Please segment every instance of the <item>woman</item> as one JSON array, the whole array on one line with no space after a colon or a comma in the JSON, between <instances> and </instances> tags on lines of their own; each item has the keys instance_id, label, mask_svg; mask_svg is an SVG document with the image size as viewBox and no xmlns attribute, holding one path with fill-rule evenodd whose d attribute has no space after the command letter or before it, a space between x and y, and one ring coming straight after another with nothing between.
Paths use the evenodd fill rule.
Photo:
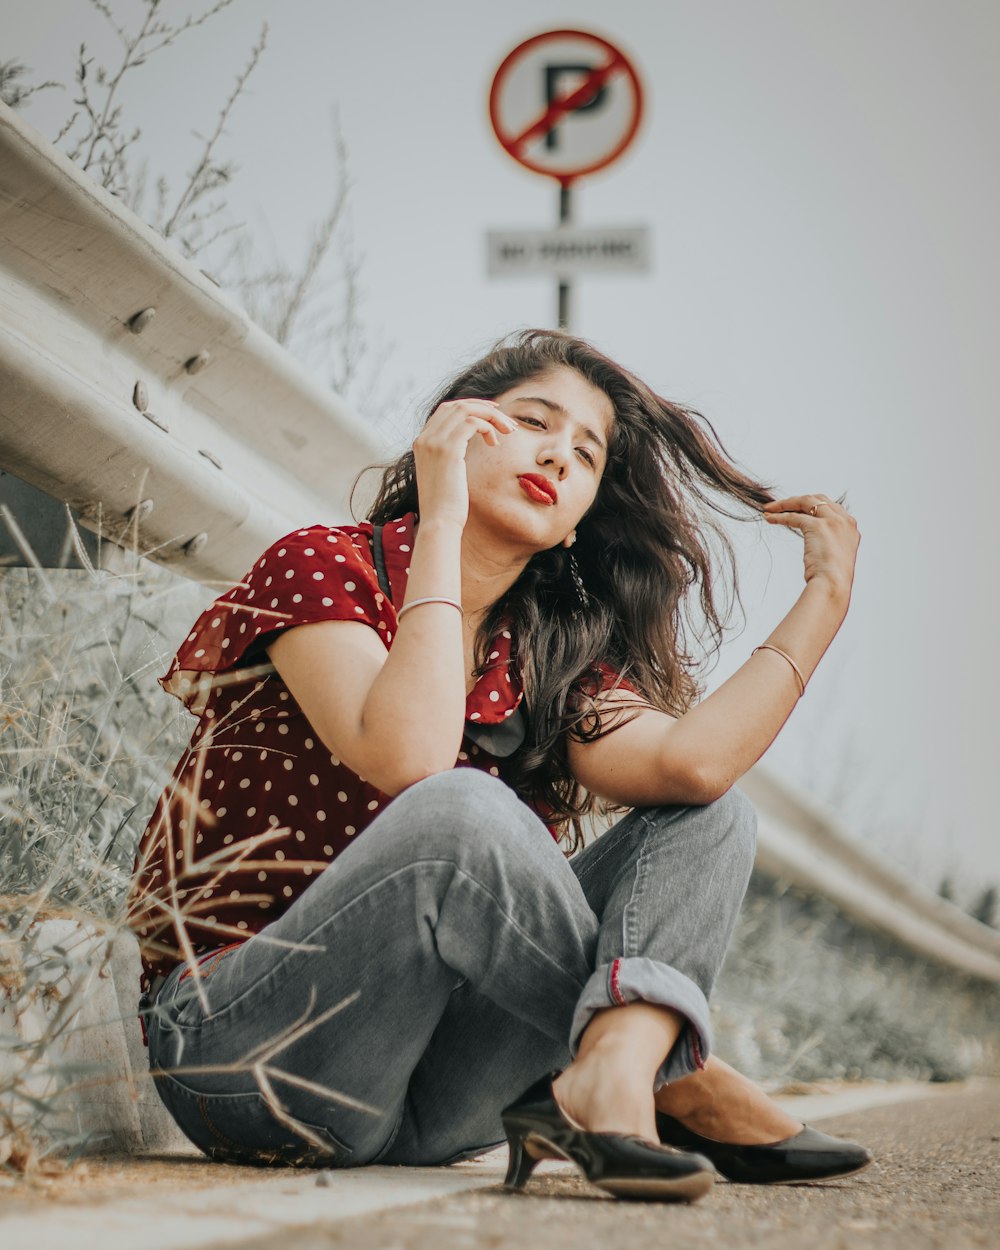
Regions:
<instances>
[{"instance_id":1,"label":"woman","mask_svg":"<svg viewBox=\"0 0 1000 1250\"><path fill-rule=\"evenodd\" d=\"M159 1093L179 1125L212 1158L252 1162L440 1164L474 1155L508 1136L511 1186L521 1188L541 1155L564 1155L611 1193L692 1201L708 1190L717 1168L734 1180L776 1181L844 1175L868 1164L867 1150L806 1129L711 1053L707 1000L735 922L753 861L755 812L733 783L761 756L782 726L848 610L859 532L843 506L817 494L779 500L736 468L693 413L666 401L585 342L561 333L531 330L502 343L443 388L411 450L387 469L367 523L303 528L278 542L196 622L164 681L200 719L139 847L132 915L145 952L143 1012ZM702 616L717 643L721 635L700 508L711 491L803 534L806 586L793 608L738 672L700 703L684 632L687 591L697 583ZM600 800L629 814L569 860L555 842Z\"/></svg>"}]
</instances>

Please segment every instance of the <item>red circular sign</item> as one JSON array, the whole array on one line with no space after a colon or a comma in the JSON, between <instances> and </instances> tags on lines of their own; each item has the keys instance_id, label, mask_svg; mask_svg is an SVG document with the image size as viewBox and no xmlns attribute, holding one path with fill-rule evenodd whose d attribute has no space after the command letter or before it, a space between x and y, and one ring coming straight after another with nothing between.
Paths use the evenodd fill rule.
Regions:
<instances>
[{"instance_id":1,"label":"red circular sign","mask_svg":"<svg viewBox=\"0 0 1000 1250\"><path fill-rule=\"evenodd\" d=\"M621 50L599 36L577 30L557 30L534 36L513 49L498 68L490 90L489 105L491 123L501 145L517 161L532 171L558 179L563 185L608 166L621 155L635 137L642 117L643 93L637 72Z\"/></svg>"}]
</instances>

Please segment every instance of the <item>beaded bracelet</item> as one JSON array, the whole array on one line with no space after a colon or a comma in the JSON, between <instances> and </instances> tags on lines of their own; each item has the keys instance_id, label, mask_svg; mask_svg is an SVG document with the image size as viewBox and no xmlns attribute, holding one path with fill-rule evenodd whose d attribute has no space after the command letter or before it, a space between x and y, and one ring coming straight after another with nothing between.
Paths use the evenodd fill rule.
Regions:
<instances>
[{"instance_id":1,"label":"beaded bracelet","mask_svg":"<svg viewBox=\"0 0 1000 1250\"><path fill-rule=\"evenodd\" d=\"M791 666L796 676L800 689L800 699L804 693L805 687L805 682L797 665L793 659L786 653L777 647L771 644L761 644L751 652L751 657L758 651L762 649L769 649L781 655Z\"/></svg>"}]
</instances>

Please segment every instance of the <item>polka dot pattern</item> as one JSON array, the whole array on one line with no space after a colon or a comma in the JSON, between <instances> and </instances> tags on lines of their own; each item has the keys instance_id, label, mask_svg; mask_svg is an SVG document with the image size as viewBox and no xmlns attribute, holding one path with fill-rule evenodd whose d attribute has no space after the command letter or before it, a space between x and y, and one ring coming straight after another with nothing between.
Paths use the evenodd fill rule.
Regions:
<instances>
[{"instance_id":1,"label":"polka dot pattern","mask_svg":"<svg viewBox=\"0 0 1000 1250\"><path fill-rule=\"evenodd\" d=\"M148 907L135 907L135 929L146 928L143 985L153 973L167 973L183 958L170 914L159 902L170 899L171 884L183 882L187 932L197 955L259 931L295 902L316 876L393 801L355 773L320 740L275 671L266 672L266 646L283 629L320 620L353 620L367 624L389 649L398 624L394 604L403 602L414 537L414 515L408 514L383 529L385 561L392 590L391 600L380 590L369 545L372 525L310 526L285 536L264 553L244 579L212 604L185 637L161 684L200 718L188 746L158 802L139 846L134 892L152 897ZM489 647L485 668L467 699L466 720L473 725L497 725L516 710L523 698L507 629ZM478 768L503 781L507 764L465 737L455 766ZM212 686L213 675L226 673L226 685ZM206 900L214 895L215 912L206 916Z\"/></svg>"}]
</instances>

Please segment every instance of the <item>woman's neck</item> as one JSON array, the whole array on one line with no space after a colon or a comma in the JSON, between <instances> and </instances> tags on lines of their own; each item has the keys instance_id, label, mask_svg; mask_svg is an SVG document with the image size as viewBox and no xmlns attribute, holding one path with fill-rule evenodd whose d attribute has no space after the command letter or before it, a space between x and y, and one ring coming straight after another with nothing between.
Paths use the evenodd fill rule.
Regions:
<instances>
[{"instance_id":1,"label":"woman's neck","mask_svg":"<svg viewBox=\"0 0 1000 1250\"><path fill-rule=\"evenodd\" d=\"M494 603L503 597L520 576L531 557L531 553L525 554L506 551L493 540L486 538L467 525L463 532L461 548L461 569L462 601L466 631L474 635L480 623ZM418 524L414 529L415 538L419 528Z\"/></svg>"}]
</instances>

